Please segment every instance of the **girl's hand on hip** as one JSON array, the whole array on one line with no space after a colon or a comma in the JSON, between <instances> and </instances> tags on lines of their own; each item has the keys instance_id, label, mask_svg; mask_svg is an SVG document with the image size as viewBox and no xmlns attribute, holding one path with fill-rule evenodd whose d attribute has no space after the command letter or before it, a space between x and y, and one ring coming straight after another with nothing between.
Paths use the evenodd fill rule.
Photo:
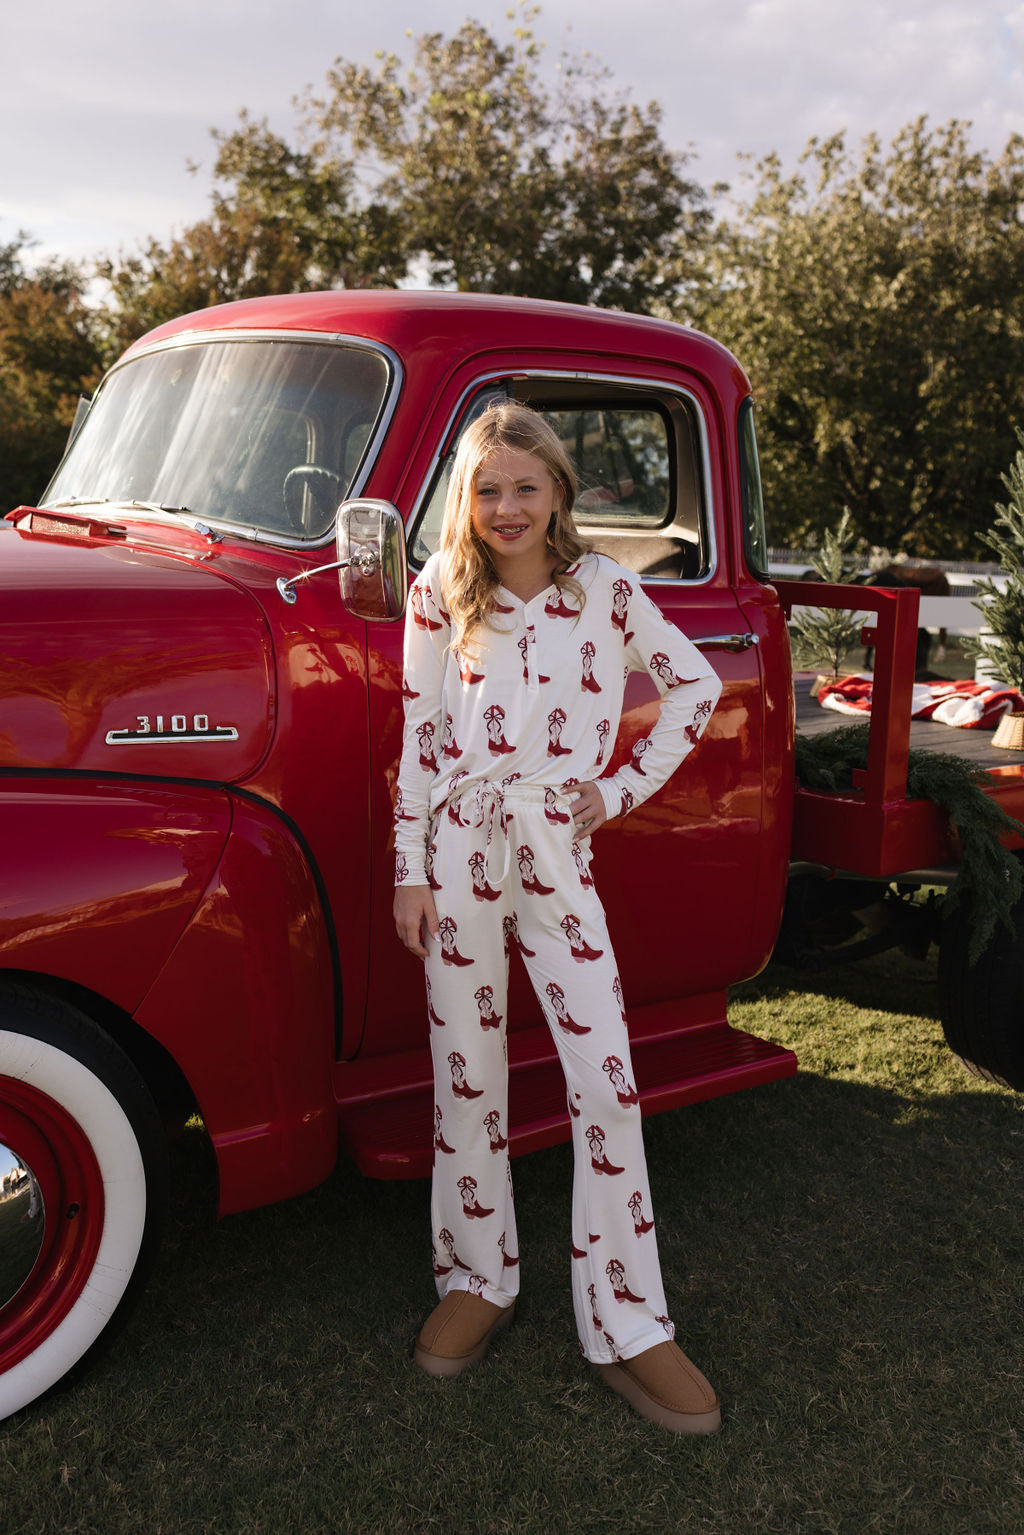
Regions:
<instances>
[{"instance_id":1,"label":"girl's hand on hip","mask_svg":"<svg viewBox=\"0 0 1024 1535\"><path fill-rule=\"evenodd\" d=\"M428 936L437 941L439 937L439 927L433 895L429 885L411 886L402 885L395 888L393 911L396 927L400 940L413 954L422 959L427 957L426 941Z\"/></svg>"},{"instance_id":2,"label":"girl's hand on hip","mask_svg":"<svg viewBox=\"0 0 1024 1535\"><path fill-rule=\"evenodd\" d=\"M608 818L601 792L594 781L586 781L570 788L567 792L574 797L572 809L573 823L573 836L575 840L592 835Z\"/></svg>"}]
</instances>

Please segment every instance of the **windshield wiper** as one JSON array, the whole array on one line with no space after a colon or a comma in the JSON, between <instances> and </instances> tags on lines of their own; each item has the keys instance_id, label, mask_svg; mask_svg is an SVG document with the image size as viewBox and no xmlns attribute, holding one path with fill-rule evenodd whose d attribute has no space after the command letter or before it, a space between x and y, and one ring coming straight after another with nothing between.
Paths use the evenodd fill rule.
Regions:
<instances>
[{"instance_id":1,"label":"windshield wiper","mask_svg":"<svg viewBox=\"0 0 1024 1535\"><path fill-rule=\"evenodd\" d=\"M170 505L146 501L134 500L130 502L121 503L127 508L162 512L177 515L197 516L189 507L181 505Z\"/></svg>"}]
</instances>

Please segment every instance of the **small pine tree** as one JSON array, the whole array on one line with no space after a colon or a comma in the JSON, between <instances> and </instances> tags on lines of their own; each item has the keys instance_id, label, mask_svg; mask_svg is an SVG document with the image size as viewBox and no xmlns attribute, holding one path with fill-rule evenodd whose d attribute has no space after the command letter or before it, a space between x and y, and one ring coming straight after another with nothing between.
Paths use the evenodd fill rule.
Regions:
<instances>
[{"instance_id":1,"label":"small pine tree","mask_svg":"<svg viewBox=\"0 0 1024 1535\"><path fill-rule=\"evenodd\" d=\"M837 680L847 655L861 644L862 621L844 609L808 607L793 617L790 626L790 639L795 663L828 675L833 684ZM848 583L856 573L860 563L850 550L853 543L849 509L845 509L837 527L824 533L821 550L810 559L813 569L825 583Z\"/></svg>"},{"instance_id":2,"label":"small pine tree","mask_svg":"<svg viewBox=\"0 0 1024 1535\"><path fill-rule=\"evenodd\" d=\"M1000 476L1010 495L1009 504L996 504L997 515L992 529L980 535L994 552L1006 580L1003 589L987 578L979 578L976 584L985 601L975 604L989 633L965 643L966 652L983 660L994 675L1008 685L1024 692L1024 433L1018 427L1017 436L1021 444L1008 473Z\"/></svg>"}]
</instances>

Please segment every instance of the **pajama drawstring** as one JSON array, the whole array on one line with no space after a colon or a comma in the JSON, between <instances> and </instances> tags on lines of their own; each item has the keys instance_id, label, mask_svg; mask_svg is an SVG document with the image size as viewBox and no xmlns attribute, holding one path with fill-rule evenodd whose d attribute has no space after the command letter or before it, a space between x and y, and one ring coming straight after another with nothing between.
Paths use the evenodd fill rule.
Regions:
<instances>
[{"instance_id":1,"label":"pajama drawstring","mask_svg":"<svg viewBox=\"0 0 1024 1535\"><path fill-rule=\"evenodd\" d=\"M513 783L506 787L484 778L473 785L459 786L433 809L434 818L455 805L461 819L463 806L467 806L467 816L462 823L485 831L485 852L484 877L491 885L500 886L510 869L510 825L514 816L507 801L540 802L550 793L556 803L571 809L572 798L562 786ZM500 834L502 845L501 866L495 877L490 858Z\"/></svg>"}]
</instances>

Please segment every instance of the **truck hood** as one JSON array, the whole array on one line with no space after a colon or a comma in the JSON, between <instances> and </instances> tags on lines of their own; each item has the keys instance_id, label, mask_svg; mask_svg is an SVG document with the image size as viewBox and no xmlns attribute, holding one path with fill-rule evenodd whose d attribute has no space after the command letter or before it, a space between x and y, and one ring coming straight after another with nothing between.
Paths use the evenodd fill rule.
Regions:
<instances>
[{"instance_id":1,"label":"truck hood","mask_svg":"<svg viewBox=\"0 0 1024 1535\"><path fill-rule=\"evenodd\" d=\"M268 749L273 729L275 682L272 644L259 604L243 589L195 559L83 535L76 529L67 539L43 532L48 514L39 513L37 531L7 525L0 534L0 769L70 770L231 782L249 775Z\"/></svg>"}]
</instances>

